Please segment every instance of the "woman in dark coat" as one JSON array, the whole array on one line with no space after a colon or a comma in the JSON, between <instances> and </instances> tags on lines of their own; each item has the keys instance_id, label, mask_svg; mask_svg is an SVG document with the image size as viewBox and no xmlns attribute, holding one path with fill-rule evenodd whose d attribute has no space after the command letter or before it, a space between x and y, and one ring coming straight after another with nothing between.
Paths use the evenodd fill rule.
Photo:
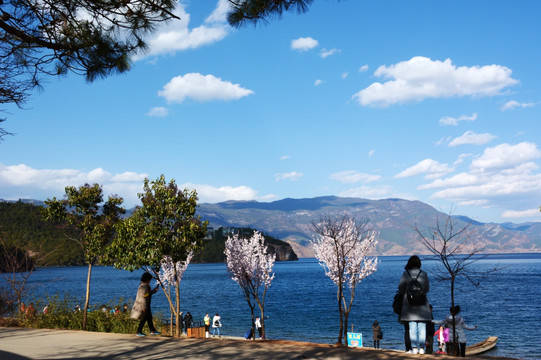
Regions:
<instances>
[{"instance_id":1,"label":"woman in dark coat","mask_svg":"<svg viewBox=\"0 0 541 360\"><path fill-rule=\"evenodd\" d=\"M373 336L374 348L379 349L380 347L380 339L381 341L380 335L381 327L378 322L379 321L375 320L372 326L373 332Z\"/></svg>"},{"instance_id":2,"label":"woman in dark coat","mask_svg":"<svg viewBox=\"0 0 541 360\"><path fill-rule=\"evenodd\" d=\"M152 295L158 291L158 285L153 289L151 289L150 284L152 277L151 273L145 272L142 276L134 304L132 309L131 318L138 319L140 320L137 330L137 336L145 336L143 329L145 323L148 323L149 329L151 331L151 335L161 335L155 328L153 322L151 310L151 301Z\"/></svg>"},{"instance_id":3,"label":"woman in dark coat","mask_svg":"<svg viewBox=\"0 0 541 360\"><path fill-rule=\"evenodd\" d=\"M409 259L399 284L399 291L403 296L403 303L399 321L403 322L407 322L409 326L409 333L413 349L411 353L418 354L425 354L426 327L426 323L432 320L431 312L426 294L429 290L429 280L426 272L421 270L421 261L419 257L415 255ZM408 298L408 290L415 281L419 284L424 294L424 300L415 302Z\"/></svg>"}]
</instances>

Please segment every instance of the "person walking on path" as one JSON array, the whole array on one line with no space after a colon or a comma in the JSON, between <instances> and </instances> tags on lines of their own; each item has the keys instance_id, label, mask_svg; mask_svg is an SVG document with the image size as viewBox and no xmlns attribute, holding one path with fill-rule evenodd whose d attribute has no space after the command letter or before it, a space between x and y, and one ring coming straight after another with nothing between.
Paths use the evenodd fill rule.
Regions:
<instances>
[{"instance_id":1,"label":"person walking on path","mask_svg":"<svg viewBox=\"0 0 541 360\"><path fill-rule=\"evenodd\" d=\"M399 320L401 322L407 322L409 327L409 334L412 345L411 353L416 354L425 354L426 328L426 323L432 321L429 303L426 295L429 291L429 281L428 276L425 272L421 270L421 261L419 257L415 255L410 257L405 267L405 270L399 283L398 290L403 296L402 308Z\"/></svg>"},{"instance_id":2,"label":"person walking on path","mask_svg":"<svg viewBox=\"0 0 541 360\"><path fill-rule=\"evenodd\" d=\"M372 325L373 334L373 338L374 348L379 349L380 347L380 341L382 338L382 330L377 320L376 319Z\"/></svg>"},{"instance_id":3,"label":"person walking on path","mask_svg":"<svg viewBox=\"0 0 541 360\"><path fill-rule=\"evenodd\" d=\"M142 329L147 322L151 335L160 335L160 333L155 329L152 318L151 307L151 301L152 295L158 291L158 285L153 289L151 289L150 284L152 277L151 273L145 272L142 276L134 304L132 309L131 318L138 319L140 320L137 330L136 336L145 336Z\"/></svg>"},{"instance_id":4,"label":"person walking on path","mask_svg":"<svg viewBox=\"0 0 541 360\"><path fill-rule=\"evenodd\" d=\"M222 326L221 322L221 318L217 312L216 314L212 320L213 333L213 337L215 337L216 330L218 332L218 336L221 337L220 331L220 327Z\"/></svg>"},{"instance_id":5,"label":"person walking on path","mask_svg":"<svg viewBox=\"0 0 541 360\"><path fill-rule=\"evenodd\" d=\"M260 317L256 317L255 322L255 327L257 330L259 335L259 339L262 339L262 327Z\"/></svg>"},{"instance_id":6,"label":"person walking on path","mask_svg":"<svg viewBox=\"0 0 541 360\"><path fill-rule=\"evenodd\" d=\"M470 326L466 324L462 316L458 314L462 311L459 305L450 308L450 314L442 321L434 321L434 323L439 324L445 323L449 330L449 334L452 335L453 333L453 315L454 317L454 326L455 336L459 345L459 353L461 357L465 357L466 343L466 335L464 330L473 330L477 329L477 325L473 326ZM455 343L450 335L449 342L451 343Z\"/></svg>"},{"instance_id":7,"label":"person walking on path","mask_svg":"<svg viewBox=\"0 0 541 360\"><path fill-rule=\"evenodd\" d=\"M208 313L207 312L204 318L205 330L205 337L208 338L210 337L210 331L209 333L210 323L210 317Z\"/></svg>"}]
</instances>

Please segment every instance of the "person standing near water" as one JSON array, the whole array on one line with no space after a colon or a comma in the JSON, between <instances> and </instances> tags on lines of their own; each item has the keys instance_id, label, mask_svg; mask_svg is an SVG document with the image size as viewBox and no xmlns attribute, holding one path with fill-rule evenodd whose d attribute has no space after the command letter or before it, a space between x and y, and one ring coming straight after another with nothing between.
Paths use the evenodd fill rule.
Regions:
<instances>
[{"instance_id":1,"label":"person standing near water","mask_svg":"<svg viewBox=\"0 0 541 360\"><path fill-rule=\"evenodd\" d=\"M131 318L138 319L140 320L136 336L146 336L143 332L143 327L147 322L151 335L161 335L155 328L152 320L151 305L151 301L152 295L158 291L159 284L153 289L151 289L150 284L152 277L151 273L145 272L142 276L134 304L132 309Z\"/></svg>"},{"instance_id":2,"label":"person standing near water","mask_svg":"<svg viewBox=\"0 0 541 360\"><path fill-rule=\"evenodd\" d=\"M209 335L210 321L210 317L208 313L207 312L204 318L205 330L205 337L208 338L209 338L210 334Z\"/></svg>"},{"instance_id":3,"label":"person standing near water","mask_svg":"<svg viewBox=\"0 0 541 360\"><path fill-rule=\"evenodd\" d=\"M458 314L462 311L459 305L450 308L450 314L446 317L444 321L434 321L434 323L439 324L445 323L449 329L449 343L453 343L453 314L454 316L454 328L456 335L457 341L459 345L459 353L461 357L465 357L466 345L466 335L464 330L473 330L477 329L477 325L473 326L470 326L466 324L462 316Z\"/></svg>"},{"instance_id":4,"label":"person standing near water","mask_svg":"<svg viewBox=\"0 0 541 360\"><path fill-rule=\"evenodd\" d=\"M374 348L379 349L380 347L381 334L382 334L381 326L379 324L377 320L375 320L372 326L373 334L373 338Z\"/></svg>"},{"instance_id":5,"label":"person standing near water","mask_svg":"<svg viewBox=\"0 0 541 360\"><path fill-rule=\"evenodd\" d=\"M399 284L398 289L403 296L402 308L399 320L401 322L407 322L409 327L409 334L412 346L411 354L425 354L426 329L426 322L432 321L429 304L426 295L429 290L429 281L428 276L425 272L421 270L421 261L419 257L415 255L409 258Z\"/></svg>"},{"instance_id":6,"label":"person standing near water","mask_svg":"<svg viewBox=\"0 0 541 360\"><path fill-rule=\"evenodd\" d=\"M259 339L262 339L262 327L260 317L256 317L255 322L255 327L258 332L259 336ZM255 333L254 336L255 338Z\"/></svg>"},{"instance_id":7,"label":"person standing near water","mask_svg":"<svg viewBox=\"0 0 541 360\"><path fill-rule=\"evenodd\" d=\"M213 333L213 337L215 337L216 330L218 332L218 336L221 337L220 331L220 327L222 326L221 322L221 318L217 312L216 314L212 320Z\"/></svg>"}]
</instances>

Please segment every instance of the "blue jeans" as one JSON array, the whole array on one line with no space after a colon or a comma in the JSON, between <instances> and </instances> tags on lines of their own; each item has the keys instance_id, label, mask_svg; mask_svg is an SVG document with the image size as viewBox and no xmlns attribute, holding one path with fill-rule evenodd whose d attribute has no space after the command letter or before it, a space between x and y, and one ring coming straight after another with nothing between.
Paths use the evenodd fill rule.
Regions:
<instances>
[{"instance_id":1,"label":"blue jeans","mask_svg":"<svg viewBox=\"0 0 541 360\"><path fill-rule=\"evenodd\" d=\"M409 333L411 341L412 347L422 348L424 349L425 347L426 335L426 323L422 322L409 322Z\"/></svg>"},{"instance_id":2,"label":"blue jeans","mask_svg":"<svg viewBox=\"0 0 541 360\"><path fill-rule=\"evenodd\" d=\"M220 333L219 327L213 327L213 335L214 337L217 330L219 336L221 336Z\"/></svg>"}]
</instances>

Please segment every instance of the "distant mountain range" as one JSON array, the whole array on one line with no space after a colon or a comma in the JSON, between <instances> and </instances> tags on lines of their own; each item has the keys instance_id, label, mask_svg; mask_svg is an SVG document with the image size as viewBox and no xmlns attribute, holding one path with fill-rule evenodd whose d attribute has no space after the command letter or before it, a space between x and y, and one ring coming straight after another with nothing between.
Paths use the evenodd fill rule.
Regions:
<instances>
[{"instance_id":1,"label":"distant mountain range","mask_svg":"<svg viewBox=\"0 0 541 360\"><path fill-rule=\"evenodd\" d=\"M377 252L381 255L403 255L427 252L419 240L414 228L416 224L421 230L435 225L438 215L442 221L447 215L422 202L397 199L371 200L356 198L345 198L329 196L303 199L285 199L272 202L242 201L230 201L214 204L203 203L198 208L198 214L214 228L231 226L236 227L249 227L257 229L275 237L289 242L299 257L313 256L311 241L313 234L310 223L325 214L341 214L345 212L360 218L365 218L369 220L373 229L379 233ZM507 223L482 223L463 216L454 216L457 228L471 223L468 234L476 245L485 247L487 253L541 252L541 223L536 222L519 224Z\"/></svg>"},{"instance_id":2,"label":"distant mountain range","mask_svg":"<svg viewBox=\"0 0 541 360\"><path fill-rule=\"evenodd\" d=\"M313 235L310 223L325 214L341 214L345 212L357 217L369 219L372 228L379 233L377 251L378 255L407 255L415 253L421 254L427 252L419 240L414 228L416 224L421 230L435 225L438 215L441 221L447 215L422 202L397 199L370 200L358 198L346 198L331 196L301 199L285 199L272 202L242 201L230 201L213 204L205 203L199 205L198 213L204 220L208 220L210 226L216 229L220 227L249 227L290 243L298 257L313 257L311 242ZM471 223L468 234L477 245L485 247L487 253L504 253L541 252L541 222L533 222L517 224L511 223L482 223L458 214L455 218L457 229ZM40 206L44 203L33 199L20 201Z\"/></svg>"}]
</instances>

